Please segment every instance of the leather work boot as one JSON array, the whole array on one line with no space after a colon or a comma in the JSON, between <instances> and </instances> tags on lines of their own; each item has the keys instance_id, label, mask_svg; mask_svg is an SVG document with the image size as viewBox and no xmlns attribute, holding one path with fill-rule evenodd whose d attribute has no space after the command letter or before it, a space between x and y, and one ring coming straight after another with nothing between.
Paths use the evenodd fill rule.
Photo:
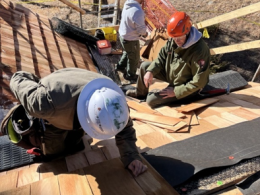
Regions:
<instances>
[{"instance_id":1,"label":"leather work boot","mask_svg":"<svg viewBox=\"0 0 260 195\"><path fill-rule=\"evenodd\" d=\"M135 89L130 89L126 91L126 95L134 98L141 99L145 99L146 97L147 96L139 95L137 94L137 90Z\"/></svg>"},{"instance_id":2,"label":"leather work boot","mask_svg":"<svg viewBox=\"0 0 260 195\"><path fill-rule=\"evenodd\" d=\"M132 84L133 84L137 82L138 75L129 76L126 74L123 75L123 76L125 80L131 81L129 82Z\"/></svg>"}]
</instances>

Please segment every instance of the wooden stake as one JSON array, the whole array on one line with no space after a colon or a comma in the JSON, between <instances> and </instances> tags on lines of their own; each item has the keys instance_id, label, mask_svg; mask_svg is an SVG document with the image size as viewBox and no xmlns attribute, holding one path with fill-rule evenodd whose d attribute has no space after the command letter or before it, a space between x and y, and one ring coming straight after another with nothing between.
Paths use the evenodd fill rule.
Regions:
<instances>
[{"instance_id":1,"label":"wooden stake","mask_svg":"<svg viewBox=\"0 0 260 195\"><path fill-rule=\"evenodd\" d=\"M211 19L206 20L202 22L197 23L198 29L205 28L205 27L220 23L229 20L234 19L239 17L244 16L248 14L256 12L260 10L260 2L253 4L240 9L238 9L234 11L221 15Z\"/></svg>"},{"instance_id":2,"label":"wooden stake","mask_svg":"<svg viewBox=\"0 0 260 195\"><path fill-rule=\"evenodd\" d=\"M227 53L241 51L251 49L260 48L260 40L256 40L256 41L247 42L238 44L236 44L228 46L221 47L210 49L210 54L213 55L225 53Z\"/></svg>"},{"instance_id":3,"label":"wooden stake","mask_svg":"<svg viewBox=\"0 0 260 195\"><path fill-rule=\"evenodd\" d=\"M70 1L64 0L58 0L65 4L74 9L82 14L86 14L86 12L82 9L74 5L75 4L68 2Z\"/></svg>"}]
</instances>

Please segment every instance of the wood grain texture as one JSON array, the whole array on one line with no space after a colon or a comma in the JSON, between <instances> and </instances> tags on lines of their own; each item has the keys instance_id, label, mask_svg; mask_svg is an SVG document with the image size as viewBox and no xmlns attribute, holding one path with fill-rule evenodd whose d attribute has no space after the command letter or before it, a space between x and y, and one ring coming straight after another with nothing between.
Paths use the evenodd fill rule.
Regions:
<instances>
[{"instance_id":1,"label":"wood grain texture","mask_svg":"<svg viewBox=\"0 0 260 195\"><path fill-rule=\"evenodd\" d=\"M13 188L13 189L2 192L0 192L0 195L31 195L30 186L31 185L27 185L17 188Z\"/></svg>"},{"instance_id":2,"label":"wood grain texture","mask_svg":"<svg viewBox=\"0 0 260 195\"><path fill-rule=\"evenodd\" d=\"M40 180L40 173L38 171L38 167L31 167L27 169L23 169L18 172L18 180L17 187L19 187L35 182Z\"/></svg>"},{"instance_id":3,"label":"wood grain texture","mask_svg":"<svg viewBox=\"0 0 260 195\"><path fill-rule=\"evenodd\" d=\"M72 172L69 174L62 174L58 175L58 180L60 188L60 194L65 195L80 194L89 195L93 195L93 194L90 187L86 177L84 174L83 170L77 170L79 171Z\"/></svg>"},{"instance_id":4,"label":"wood grain texture","mask_svg":"<svg viewBox=\"0 0 260 195\"><path fill-rule=\"evenodd\" d=\"M174 125L182 120L182 119L175 118L166 116L160 116L152 114L149 114L137 112L133 113L134 112L130 113L130 116L134 119L142 120L146 121L150 121L152 122L157 121L158 123L170 125Z\"/></svg>"},{"instance_id":5,"label":"wood grain texture","mask_svg":"<svg viewBox=\"0 0 260 195\"><path fill-rule=\"evenodd\" d=\"M136 182L138 183L145 193L147 195L178 195L178 194L172 187L156 170L142 157L143 162L148 168L146 172L137 177L135 177Z\"/></svg>"},{"instance_id":6,"label":"wood grain texture","mask_svg":"<svg viewBox=\"0 0 260 195\"><path fill-rule=\"evenodd\" d=\"M177 131L182 128L186 126L187 124L186 122L182 121L181 121L178 123L174 125L166 125L158 123L147 121L145 122L151 125L159 127L165 129L167 129L168 132L173 132Z\"/></svg>"},{"instance_id":7,"label":"wood grain texture","mask_svg":"<svg viewBox=\"0 0 260 195\"><path fill-rule=\"evenodd\" d=\"M139 112L145 112L143 113L153 114L157 112L157 111L152 109L149 107L135 101L128 101L127 103L129 107Z\"/></svg>"},{"instance_id":8,"label":"wood grain texture","mask_svg":"<svg viewBox=\"0 0 260 195\"><path fill-rule=\"evenodd\" d=\"M94 195L129 195L137 194L140 195L145 195L145 194L139 185L137 184L132 176L128 170L124 168L124 167L120 159L116 158L108 161L93 165L91 167L83 168L90 186Z\"/></svg>"},{"instance_id":9,"label":"wood grain texture","mask_svg":"<svg viewBox=\"0 0 260 195\"><path fill-rule=\"evenodd\" d=\"M209 123L213 124L213 125L218 127L221 128L227 127L232 125L235 124L235 123L222 118L214 115L213 116L205 117L204 119L208 121Z\"/></svg>"},{"instance_id":10,"label":"wood grain texture","mask_svg":"<svg viewBox=\"0 0 260 195\"><path fill-rule=\"evenodd\" d=\"M18 173L18 171L14 171L14 172L4 175L0 176L0 192L4 192L5 191L10 190L17 187Z\"/></svg>"},{"instance_id":11,"label":"wood grain texture","mask_svg":"<svg viewBox=\"0 0 260 195\"><path fill-rule=\"evenodd\" d=\"M50 177L31 184L31 195L46 195L44 194L53 195L60 194L59 185L57 176L52 176L54 177Z\"/></svg>"},{"instance_id":12,"label":"wood grain texture","mask_svg":"<svg viewBox=\"0 0 260 195\"><path fill-rule=\"evenodd\" d=\"M149 133L154 132L154 129L149 126L150 125L144 124L140 124L142 125L134 125L134 127L136 131L136 136L138 137Z\"/></svg>"},{"instance_id":13,"label":"wood grain texture","mask_svg":"<svg viewBox=\"0 0 260 195\"><path fill-rule=\"evenodd\" d=\"M61 158L63 159L56 160L51 162L43 163L39 166L40 178L41 179L43 179L64 173L67 173L68 171L66 163L65 158Z\"/></svg>"},{"instance_id":14,"label":"wood grain texture","mask_svg":"<svg viewBox=\"0 0 260 195\"><path fill-rule=\"evenodd\" d=\"M149 147L153 149L166 144L169 143L170 143L174 140L172 140L163 134L159 132L153 132L148 134L147 134L137 137L140 139Z\"/></svg>"},{"instance_id":15,"label":"wood grain texture","mask_svg":"<svg viewBox=\"0 0 260 195\"><path fill-rule=\"evenodd\" d=\"M85 154L90 165L96 164L107 160L104 154L100 148L96 148L98 149L95 149L85 152Z\"/></svg>"},{"instance_id":16,"label":"wood grain texture","mask_svg":"<svg viewBox=\"0 0 260 195\"><path fill-rule=\"evenodd\" d=\"M248 14L253 13L260 10L260 2L235 10L230 12L204 21L197 23L198 28L205 28L205 27L220 23L225 21L240 17Z\"/></svg>"},{"instance_id":17,"label":"wood grain texture","mask_svg":"<svg viewBox=\"0 0 260 195\"><path fill-rule=\"evenodd\" d=\"M205 106L207 106L217 102L218 101L220 100L212 98L208 98L206 99L200 100L195 102L181 107L176 109L177 111L182 112L189 112Z\"/></svg>"},{"instance_id":18,"label":"wood grain texture","mask_svg":"<svg viewBox=\"0 0 260 195\"><path fill-rule=\"evenodd\" d=\"M172 108L168 106L165 106L161 107L154 109L156 110L165 116L168 116L176 118L184 118L185 116L184 114L177 111L176 108Z\"/></svg>"},{"instance_id":19,"label":"wood grain texture","mask_svg":"<svg viewBox=\"0 0 260 195\"><path fill-rule=\"evenodd\" d=\"M65 158L66 162L68 171L70 172L81 168L87 167L89 164L87 159L85 153L78 153L73 155L67 156Z\"/></svg>"}]
</instances>

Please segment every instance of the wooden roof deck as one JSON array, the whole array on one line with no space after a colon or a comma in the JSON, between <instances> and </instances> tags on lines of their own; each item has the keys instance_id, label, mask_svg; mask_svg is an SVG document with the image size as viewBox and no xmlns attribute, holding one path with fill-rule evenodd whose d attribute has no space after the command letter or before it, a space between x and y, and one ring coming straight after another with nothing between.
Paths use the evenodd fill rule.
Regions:
<instances>
[{"instance_id":1,"label":"wooden roof deck","mask_svg":"<svg viewBox=\"0 0 260 195\"><path fill-rule=\"evenodd\" d=\"M56 33L52 29L49 19L44 16L41 16L32 12L23 6L15 4L6 0L0 0L0 95L1 99L0 104L4 104L8 100L14 100L9 88L9 81L13 73L20 70L28 71L35 74L40 77L44 77L54 71L63 68L74 67L86 69L97 72L96 68L85 45Z\"/></svg>"},{"instance_id":2,"label":"wooden roof deck","mask_svg":"<svg viewBox=\"0 0 260 195\"><path fill-rule=\"evenodd\" d=\"M109 195L114 194L122 195L123 194L155 194L159 195L172 194L177 194L161 176L150 166L145 162L149 168L147 172L136 178L131 175L123 166L119 158L119 154L114 139L100 141L84 136L85 150L73 155L50 163L36 164L29 165L0 173L0 194L84 194L91 194L89 195L105 194ZM260 84L256 83L251 83L244 89L234 92L229 95L224 95L213 97L219 100L217 103L201 108L195 110L193 115L187 112L184 120L188 125L174 133L168 133L166 129L157 127L157 126L137 120L133 121L137 136L137 145L140 152L142 152L164 145L168 143L178 141L204 133L260 117ZM151 111L159 116L161 115L177 117L182 117L182 114L178 113L175 108L166 106L152 110L143 102L137 109L141 108L147 113ZM236 189L231 189L220 194L242 194ZM162 87L164 83L158 83L151 86L151 90L158 87ZM133 108L132 100L127 101ZM135 110L130 111L135 113Z\"/></svg>"},{"instance_id":3,"label":"wooden roof deck","mask_svg":"<svg viewBox=\"0 0 260 195\"><path fill-rule=\"evenodd\" d=\"M24 195L41 194L61 194L116 195L129 194L148 195L153 194L160 195L177 194L161 176L148 164L148 171L137 178L133 177L130 172L123 168L114 139L104 140L93 140L86 136L84 138L85 150L71 156L47 163L29 165L11 170L0 172L0 194L20 194ZM26 70L42 77L58 69L70 67L77 67L87 69L96 72L96 69L84 45L55 33L51 29L48 18L33 13L19 5L15 5L5 0L0 0L0 7L0 106L4 106L8 103L16 101L9 89L9 81L12 74L18 70ZM137 137L137 145L140 153L169 143L181 140L204 133L260 117L260 83L250 83L246 88L227 95L214 97L218 102L206 107L197 109L193 112L186 113L183 121L188 124L175 133L169 133L165 128L139 120L134 121ZM184 116L174 109L166 106L152 110L143 103L133 109L131 109L131 113L135 113L135 109L159 115L177 117ZM241 194L237 189L230 189L221 194ZM150 89L164 87L165 83L158 82L150 87ZM128 104L133 106L140 103L128 99Z\"/></svg>"}]
</instances>

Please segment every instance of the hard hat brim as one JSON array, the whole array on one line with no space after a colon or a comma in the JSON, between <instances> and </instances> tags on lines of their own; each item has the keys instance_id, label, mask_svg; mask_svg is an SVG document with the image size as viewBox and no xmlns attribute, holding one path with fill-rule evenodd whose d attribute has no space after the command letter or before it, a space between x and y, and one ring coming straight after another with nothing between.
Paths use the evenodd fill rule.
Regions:
<instances>
[{"instance_id":1,"label":"hard hat brim","mask_svg":"<svg viewBox=\"0 0 260 195\"><path fill-rule=\"evenodd\" d=\"M102 140L111 138L111 135L98 134L94 134L91 129L90 124L87 122L86 117L87 116L86 109L86 103L94 92L97 90L103 88L101 87L106 87L112 89L113 89L123 96L124 96L124 94L122 90L118 87L118 85L111 80L106 78L98 78L91 81L85 85L80 94L77 103L77 113L79 122L84 131L90 136L97 139Z\"/></svg>"}]
</instances>

